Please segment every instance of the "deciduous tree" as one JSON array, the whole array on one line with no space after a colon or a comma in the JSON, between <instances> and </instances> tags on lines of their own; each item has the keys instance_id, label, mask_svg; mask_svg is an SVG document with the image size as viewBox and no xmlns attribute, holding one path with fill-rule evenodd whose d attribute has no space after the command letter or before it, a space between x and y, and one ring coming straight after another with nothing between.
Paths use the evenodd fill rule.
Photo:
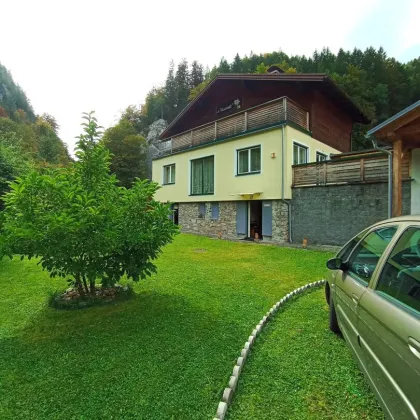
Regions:
<instances>
[{"instance_id":1,"label":"deciduous tree","mask_svg":"<svg viewBox=\"0 0 420 420\"><path fill-rule=\"evenodd\" d=\"M106 130L103 137L103 143L109 149L112 154L111 161L111 170L116 176L122 186L128 188L132 185L136 178L147 179L147 146L144 137L140 136L133 125L126 119L122 118L118 124Z\"/></svg>"},{"instance_id":2,"label":"deciduous tree","mask_svg":"<svg viewBox=\"0 0 420 420\"><path fill-rule=\"evenodd\" d=\"M164 245L171 241L178 228L169 220L170 206L155 201L153 197L158 187L155 183L137 180L131 189L117 186L117 180L110 172L110 153L99 140L100 134L99 127L93 113L85 115L84 132L79 138L76 155L79 159L67 169L53 169L44 174L33 172L11 183L11 191L4 196L6 206L0 228L0 257L18 255L29 258L37 257L43 269L47 270L51 277L64 277L79 291L80 296L95 296L98 282L104 287L114 286L124 276L135 281L145 278L157 270L154 263Z\"/></svg>"}]
</instances>

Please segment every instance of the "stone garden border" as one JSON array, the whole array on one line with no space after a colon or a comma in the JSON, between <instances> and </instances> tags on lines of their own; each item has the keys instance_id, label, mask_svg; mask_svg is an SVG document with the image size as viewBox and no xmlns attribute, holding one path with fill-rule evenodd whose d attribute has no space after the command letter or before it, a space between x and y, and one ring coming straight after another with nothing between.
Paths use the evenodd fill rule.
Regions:
<instances>
[{"instance_id":1,"label":"stone garden border","mask_svg":"<svg viewBox=\"0 0 420 420\"><path fill-rule=\"evenodd\" d=\"M285 296L276 303L270 309L252 331L241 352L234 367L227 386L224 390L221 401L219 403L216 414L213 420L223 420L226 414L237 386L240 375L246 360L257 337L267 323L285 303L295 296L303 293L309 289L316 288L325 285L325 280L323 279L318 281L307 284L294 290Z\"/></svg>"}]
</instances>

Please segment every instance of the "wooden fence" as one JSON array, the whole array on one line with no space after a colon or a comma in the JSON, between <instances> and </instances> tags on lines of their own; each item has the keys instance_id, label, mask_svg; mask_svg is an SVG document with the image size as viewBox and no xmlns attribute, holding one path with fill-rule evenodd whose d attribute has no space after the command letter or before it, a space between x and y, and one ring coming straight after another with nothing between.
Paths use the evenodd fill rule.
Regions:
<instances>
[{"instance_id":1,"label":"wooden fence","mask_svg":"<svg viewBox=\"0 0 420 420\"><path fill-rule=\"evenodd\" d=\"M215 140L233 136L248 131L266 127L284 121L290 121L309 131L309 113L302 108L292 100L286 97L282 97L217 120L207 124L200 126L167 139L162 140L158 146L161 154L168 154L192 147L211 142Z\"/></svg>"},{"instance_id":2,"label":"wooden fence","mask_svg":"<svg viewBox=\"0 0 420 420\"><path fill-rule=\"evenodd\" d=\"M298 187L316 185L324 185L363 182L367 182L388 181L388 157L383 157L348 159L338 159L334 161L319 162L315 163L293 166L293 176L292 187ZM404 156L402 160L402 179L410 179L410 161L408 156Z\"/></svg>"}]
</instances>

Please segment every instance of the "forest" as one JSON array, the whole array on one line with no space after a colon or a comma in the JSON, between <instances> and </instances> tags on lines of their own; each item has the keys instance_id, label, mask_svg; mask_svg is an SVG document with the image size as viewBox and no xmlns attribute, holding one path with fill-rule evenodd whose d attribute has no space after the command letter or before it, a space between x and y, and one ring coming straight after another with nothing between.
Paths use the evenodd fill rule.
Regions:
<instances>
[{"instance_id":1,"label":"forest","mask_svg":"<svg viewBox=\"0 0 420 420\"><path fill-rule=\"evenodd\" d=\"M53 166L66 166L71 160L66 145L58 136L59 125L53 116L48 114L36 115L26 95L20 86L15 83L9 71L0 63L0 197L8 189L8 182L34 168L44 169Z\"/></svg>"},{"instance_id":2,"label":"forest","mask_svg":"<svg viewBox=\"0 0 420 420\"><path fill-rule=\"evenodd\" d=\"M366 131L416 101L420 99L420 57L404 63L388 56L382 48L376 49L371 47L363 51L356 48L352 51L339 50L336 55L327 48L314 52L311 57L301 56L290 56L281 51L262 54L251 54L241 57L237 54L231 63L222 57L217 67L203 69L202 65L194 60L189 67L187 60L182 60L174 69L174 62L170 64L166 80L162 86L153 88L146 97L144 105L141 109L141 121L139 125L145 135L151 123L160 118L169 123L218 73L263 73L272 65L277 65L286 72L297 73L326 73L351 97L372 121L369 126L354 126L353 149L362 149L370 146L365 143L364 136Z\"/></svg>"},{"instance_id":3,"label":"forest","mask_svg":"<svg viewBox=\"0 0 420 420\"><path fill-rule=\"evenodd\" d=\"M173 61L170 62L166 80L149 91L142 106L128 105L118 122L105 130L102 140L113 154L111 168L123 186L130 187L135 178L151 178L151 160L156 150L154 146L161 132L192 99L198 95L218 73L264 73L270 65L276 65L289 73L326 73L353 99L371 120L371 125L355 125L352 140L353 149L370 148L364 137L366 131L416 101L420 99L420 57L403 64L389 55L381 48L377 49L370 47L363 51L356 48L351 51L339 50L336 55L327 48L315 52L310 56L290 56L281 51L262 54L251 53L242 57L238 53L230 63L223 56L218 65L211 68L205 67L196 60L189 63L184 58L175 66ZM32 167L65 166L70 160L66 146L58 135L58 122L49 114L36 115L23 90L14 82L10 73L0 63L0 196L7 186L7 182Z\"/></svg>"}]
</instances>

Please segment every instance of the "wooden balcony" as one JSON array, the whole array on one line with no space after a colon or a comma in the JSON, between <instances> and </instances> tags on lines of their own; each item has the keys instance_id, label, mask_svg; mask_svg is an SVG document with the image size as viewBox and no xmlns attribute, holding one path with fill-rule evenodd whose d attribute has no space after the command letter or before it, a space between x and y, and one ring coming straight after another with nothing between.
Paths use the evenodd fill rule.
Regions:
<instances>
[{"instance_id":1,"label":"wooden balcony","mask_svg":"<svg viewBox=\"0 0 420 420\"><path fill-rule=\"evenodd\" d=\"M341 159L307 164L293 165L293 174L292 187L321 186L337 184L358 183L363 183L386 182L388 179L388 159L385 155L380 157L364 158L357 158ZM409 156L405 155L402 160L402 179L410 179L410 161Z\"/></svg>"},{"instance_id":2,"label":"wooden balcony","mask_svg":"<svg viewBox=\"0 0 420 420\"><path fill-rule=\"evenodd\" d=\"M309 113L292 100L286 97L282 97L276 99L214 121L192 129L161 141L158 145L160 155L170 154L215 141L220 140L250 131L266 128L282 122L291 122L304 129L309 131Z\"/></svg>"}]
</instances>

